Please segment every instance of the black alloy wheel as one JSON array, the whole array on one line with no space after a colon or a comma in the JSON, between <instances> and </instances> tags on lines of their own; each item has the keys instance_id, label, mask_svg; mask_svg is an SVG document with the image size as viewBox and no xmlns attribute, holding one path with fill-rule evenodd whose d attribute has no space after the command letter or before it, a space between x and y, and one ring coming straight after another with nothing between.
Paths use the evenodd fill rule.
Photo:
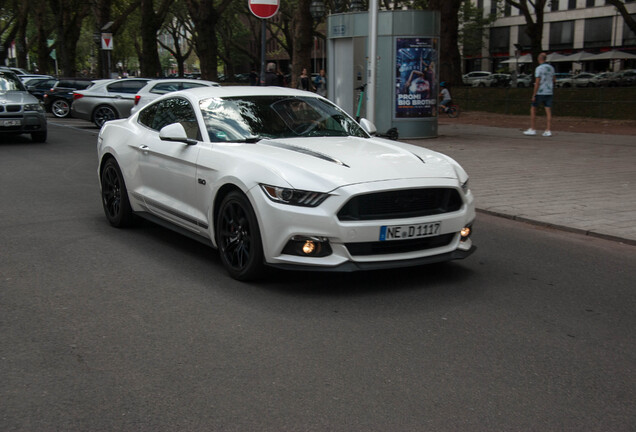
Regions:
<instances>
[{"instance_id":1,"label":"black alloy wheel","mask_svg":"<svg viewBox=\"0 0 636 432\"><path fill-rule=\"evenodd\" d=\"M111 225L115 227L126 227L131 225L133 221L133 215L122 173L117 163L114 159L110 158L104 165L101 175L101 187L102 203L106 217Z\"/></svg>"},{"instance_id":2,"label":"black alloy wheel","mask_svg":"<svg viewBox=\"0 0 636 432\"><path fill-rule=\"evenodd\" d=\"M113 108L109 106L105 105L101 105L96 108L93 114L93 120L94 124L100 128L108 121L112 120L117 119L117 115Z\"/></svg>"},{"instance_id":3,"label":"black alloy wheel","mask_svg":"<svg viewBox=\"0 0 636 432\"><path fill-rule=\"evenodd\" d=\"M244 281L257 278L262 273L264 266L262 245L259 227L253 210L247 198L241 192L235 191L228 194L223 200L219 209L216 226L216 239L222 262L232 278Z\"/></svg>"}]
</instances>

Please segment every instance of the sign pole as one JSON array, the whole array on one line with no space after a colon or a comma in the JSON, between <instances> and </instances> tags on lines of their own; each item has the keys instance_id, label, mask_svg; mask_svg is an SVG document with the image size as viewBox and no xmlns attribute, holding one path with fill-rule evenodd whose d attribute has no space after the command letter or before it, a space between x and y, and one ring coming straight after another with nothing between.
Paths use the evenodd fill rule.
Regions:
<instances>
[{"instance_id":1,"label":"sign pole","mask_svg":"<svg viewBox=\"0 0 636 432\"><path fill-rule=\"evenodd\" d=\"M260 80L260 85L265 85L265 72L266 64L265 66L266 48L266 20L261 18L261 57Z\"/></svg>"}]
</instances>

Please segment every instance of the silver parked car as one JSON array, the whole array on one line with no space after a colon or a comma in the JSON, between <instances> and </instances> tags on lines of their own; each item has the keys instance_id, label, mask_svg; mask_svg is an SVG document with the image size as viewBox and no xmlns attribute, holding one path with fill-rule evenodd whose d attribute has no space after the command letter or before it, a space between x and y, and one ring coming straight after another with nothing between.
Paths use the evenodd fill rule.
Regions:
<instances>
[{"instance_id":1,"label":"silver parked car","mask_svg":"<svg viewBox=\"0 0 636 432\"><path fill-rule=\"evenodd\" d=\"M44 108L38 99L29 93L26 88L16 74L10 71L4 70L0 70L0 135L21 134L30 134L33 142L45 142L47 138L47 125L45 112Z\"/></svg>"},{"instance_id":2,"label":"silver parked car","mask_svg":"<svg viewBox=\"0 0 636 432\"><path fill-rule=\"evenodd\" d=\"M196 79L176 78L168 78L170 79L150 80L136 95L134 99L134 105L130 112L133 114L146 105L164 94L185 89L201 87L217 87L221 86L217 82Z\"/></svg>"},{"instance_id":3,"label":"silver parked car","mask_svg":"<svg viewBox=\"0 0 636 432\"><path fill-rule=\"evenodd\" d=\"M462 79L464 85L473 86L473 82L480 82L488 79L492 73L487 71L473 71L463 75Z\"/></svg>"},{"instance_id":4,"label":"silver parked car","mask_svg":"<svg viewBox=\"0 0 636 432\"><path fill-rule=\"evenodd\" d=\"M134 98L138 91L146 85L149 79L143 78L125 78L123 79L103 80L97 82L87 90L73 92L73 103L71 109L72 116L78 118L94 122L100 129L106 121L128 117L134 104Z\"/></svg>"}]
</instances>

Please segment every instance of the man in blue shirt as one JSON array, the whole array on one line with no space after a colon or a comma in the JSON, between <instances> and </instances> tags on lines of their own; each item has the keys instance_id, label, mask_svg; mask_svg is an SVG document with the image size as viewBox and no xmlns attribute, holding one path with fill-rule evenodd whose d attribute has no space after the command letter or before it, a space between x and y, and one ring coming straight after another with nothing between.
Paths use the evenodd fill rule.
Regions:
<instances>
[{"instance_id":1,"label":"man in blue shirt","mask_svg":"<svg viewBox=\"0 0 636 432\"><path fill-rule=\"evenodd\" d=\"M531 103L531 128L523 132L524 134L533 136L536 135L535 123L536 121L536 107L540 104L544 105L546 113L547 125L545 130L543 136L547 137L551 136L551 109L553 98L553 91L556 80L554 67L546 63L547 54L542 52L538 57L539 66L535 70L535 81Z\"/></svg>"}]
</instances>

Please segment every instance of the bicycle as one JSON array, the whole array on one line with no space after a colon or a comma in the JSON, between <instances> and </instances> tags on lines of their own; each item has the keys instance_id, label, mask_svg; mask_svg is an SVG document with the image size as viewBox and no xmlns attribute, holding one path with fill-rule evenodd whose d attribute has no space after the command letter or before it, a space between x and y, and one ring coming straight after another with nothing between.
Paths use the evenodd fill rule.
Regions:
<instances>
[{"instance_id":1,"label":"bicycle","mask_svg":"<svg viewBox=\"0 0 636 432\"><path fill-rule=\"evenodd\" d=\"M355 119L357 123L360 121L360 117L362 105L365 91L367 84L365 83L360 86L354 89L360 91L358 98L357 110ZM382 134L380 133L376 133L376 136L381 137L388 138L392 140L399 140L399 134L398 129L394 127L389 129L386 133Z\"/></svg>"},{"instance_id":2,"label":"bicycle","mask_svg":"<svg viewBox=\"0 0 636 432\"><path fill-rule=\"evenodd\" d=\"M440 106L438 104L438 112L440 115L444 113L447 114L449 118L456 118L458 117L460 113L460 109L458 105L454 104L448 104L445 110Z\"/></svg>"}]
</instances>

